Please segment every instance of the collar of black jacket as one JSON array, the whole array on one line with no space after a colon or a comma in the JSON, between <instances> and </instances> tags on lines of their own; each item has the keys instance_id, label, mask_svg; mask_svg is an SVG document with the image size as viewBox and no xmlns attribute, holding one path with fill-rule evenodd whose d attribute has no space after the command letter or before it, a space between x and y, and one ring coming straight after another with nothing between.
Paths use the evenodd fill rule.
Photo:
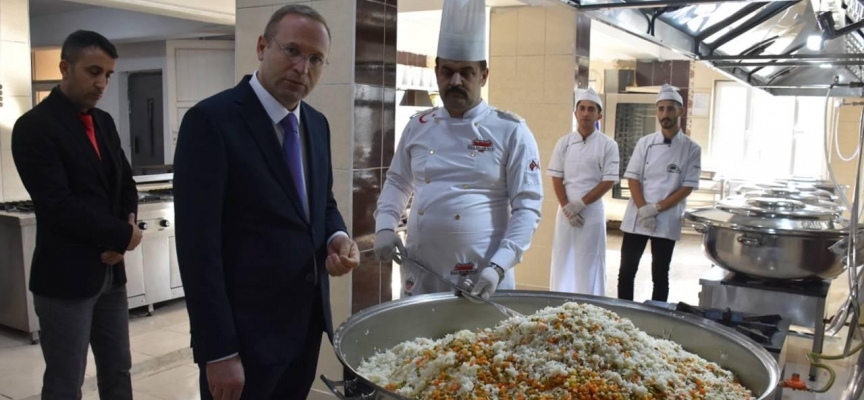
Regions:
<instances>
[{"instance_id":1,"label":"collar of black jacket","mask_svg":"<svg viewBox=\"0 0 864 400\"><path fill-rule=\"evenodd\" d=\"M93 108L91 108L85 112L82 112L78 106L61 90L60 85L57 85L52 89L50 98L56 98L56 103L63 108L64 111L67 110L71 113L74 113L75 116L82 114L86 114L93 115Z\"/></svg>"}]
</instances>

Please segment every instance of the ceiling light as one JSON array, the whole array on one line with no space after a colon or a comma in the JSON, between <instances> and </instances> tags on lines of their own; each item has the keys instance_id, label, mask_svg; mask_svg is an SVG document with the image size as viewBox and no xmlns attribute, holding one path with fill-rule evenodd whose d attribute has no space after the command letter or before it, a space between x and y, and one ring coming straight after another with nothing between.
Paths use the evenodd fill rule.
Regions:
<instances>
[{"instance_id":1,"label":"ceiling light","mask_svg":"<svg viewBox=\"0 0 864 400\"><path fill-rule=\"evenodd\" d=\"M829 63L824 63L819 66L819 67L824 69L828 69L833 67L833 65Z\"/></svg>"},{"instance_id":2,"label":"ceiling light","mask_svg":"<svg viewBox=\"0 0 864 400\"><path fill-rule=\"evenodd\" d=\"M823 40L822 36L820 35L812 35L808 37L807 42L807 48L815 51L822 50Z\"/></svg>"}]
</instances>

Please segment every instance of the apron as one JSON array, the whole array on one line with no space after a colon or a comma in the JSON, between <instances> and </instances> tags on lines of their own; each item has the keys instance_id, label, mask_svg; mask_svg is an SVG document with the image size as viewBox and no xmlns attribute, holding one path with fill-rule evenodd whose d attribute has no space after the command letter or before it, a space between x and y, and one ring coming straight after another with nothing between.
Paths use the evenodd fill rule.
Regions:
<instances>
[{"instance_id":1,"label":"apron","mask_svg":"<svg viewBox=\"0 0 864 400\"><path fill-rule=\"evenodd\" d=\"M558 208L551 261L550 290L556 292L565 292L601 296L605 296L606 278L606 225L605 216L601 209L599 216L593 215L587 217L584 210L582 214L585 219L585 224L581 227L572 227L560 207Z\"/></svg>"},{"instance_id":2,"label":"apron","mask_svg":"<svg viewBox=\"0 0 864 400\"><path fill-rule=\"evenodd\" d=\"M605 257L606 245L606 222L603 200L602 198L584 208L581 214L585 221L583 227L575 227L571 225L560 207L557 212L551 260L550 289L556 292L564 292L604 296L606 279ZM577 199L583 197L592 190L603 180L606 145L606 138L602 132L596 131L585 140L577 133L572 134L560 160L564 171L564 183L568 199Z\"/></svg>"}]
</instances>

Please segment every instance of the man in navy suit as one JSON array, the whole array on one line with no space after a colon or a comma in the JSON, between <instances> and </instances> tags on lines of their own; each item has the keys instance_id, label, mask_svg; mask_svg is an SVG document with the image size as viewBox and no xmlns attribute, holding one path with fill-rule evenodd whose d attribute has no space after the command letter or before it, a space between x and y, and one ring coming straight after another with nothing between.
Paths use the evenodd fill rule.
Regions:
<instances>
[{"instance_id":1,"label":"man in navy suit","mask_svg":"<svg viewBox=\"0 0 864 400\"><path fill-rule=\"evenodd\" d=\"M175 157L174 192L178 257L190 319L194 360L199 363L202 399L231 400L242 399L306 399L314 380L322 332L332 333L328 276L343 276L359 265L359 253L355 242L350 239L333 195L329 127L326 117L301 100L311 92L326 67L331 35L324 19L310 7L291 4L276 11L256 44L260 68L231 89L202 101L185 114L179 133Z\"/></svg>"}]
</instances>

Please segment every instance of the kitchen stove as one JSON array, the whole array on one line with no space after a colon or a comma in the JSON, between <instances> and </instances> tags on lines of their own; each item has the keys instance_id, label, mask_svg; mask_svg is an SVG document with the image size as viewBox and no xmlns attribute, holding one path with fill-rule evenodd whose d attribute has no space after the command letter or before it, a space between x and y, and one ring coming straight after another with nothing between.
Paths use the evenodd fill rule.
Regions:
<instances>
[{"instance_id":1,"label":"kitchen stove","mask_svg":"<svg viewBox=\"0 0 864 400\"><path fill-rule=\"evenodd\" d=\"M145 204L165 202L173 202L173 192L171 188L164 189L156 189L143 191L139 191L139 204Z\"/></svg>"},{"instance_id":2,"label":"kitchen stove","mask_svg":"<svg viewBox=\"0 0 864 400\"><path fill-rule=\"evenodd\" d=\"M34 207L32 201L18 201L12 202L0 203L0 211L3 211L13 213L34 213Z\"/></svg>"},{"instance_id":3,"label":"kitchen stove","mask_svg":"<svg viewBox=\"0 0 864 400\"><path fill-rule=\"evenodd\" d=\"M772 354L779 363L782 350L792 321L775 314L771 315L760 315L733 311L729 308L723 309L702 308L683 303L673 304L654 301L645 301L650 305L684 313L693 314L731 328L753 340Z\"/></svg>"},{"instance_id":4,"label":"kitchen stove","mask_svg":"<svg viewBox=\"0 0 864 400\"><path fill-rule=\"evenodd\" d=\"M806 280L769 280L751 277L727 271L719 267L715 266L699 280L702 288L699 299L699 307L709 309L730 309L745 313L764 315L778 315L791 321L791 325L812 329L813 353L822 353L825 327L824 323L826 302L831 280L814 279ZM810 373L811 379L816 376L817 370L811 366Z\"/></svg>"}]
</instances>

